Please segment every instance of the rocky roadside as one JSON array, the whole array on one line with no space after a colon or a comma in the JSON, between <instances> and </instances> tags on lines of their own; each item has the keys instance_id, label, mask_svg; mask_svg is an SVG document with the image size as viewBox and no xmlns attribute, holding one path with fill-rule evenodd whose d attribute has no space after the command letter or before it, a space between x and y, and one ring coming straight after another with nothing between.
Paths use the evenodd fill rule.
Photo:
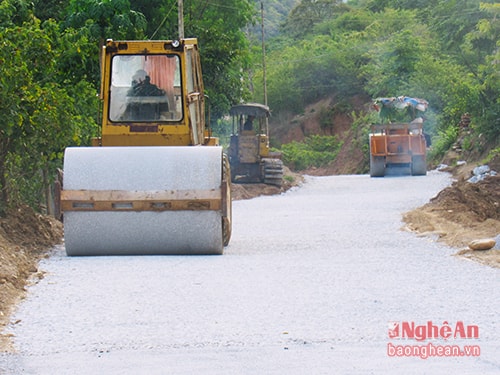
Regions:
<instances>
[{"instance_id":1,"label":"rocky roadside","mask_svg":"<svg viewBox=\"0 0 500 375\"><path fill-rule=\"evenodd\" d=\"M433 198L425 205L405 214L403 218L406 224L404 228L416 232L421 235L434 237L452 247L459 249L456 255L465 258L493 267L500 268L500 175L493 172L500 171L500 157L495 157L488 166L460 164L452 168L448 167L443 168L454 176L455 180L451 186L443 190Z\"/></svg>"}]
</instances>

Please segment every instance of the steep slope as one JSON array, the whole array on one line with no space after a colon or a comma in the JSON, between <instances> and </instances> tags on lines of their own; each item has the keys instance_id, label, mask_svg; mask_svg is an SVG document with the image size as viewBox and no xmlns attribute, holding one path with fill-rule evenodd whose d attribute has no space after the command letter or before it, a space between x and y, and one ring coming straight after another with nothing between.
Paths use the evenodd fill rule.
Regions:
<instances>
[{"instance_id":1,"label":"steep slope","mask_svg":"<svg viewBox=\"0 0 500 375\"><path fill-rule=\"evenodd\" d=\"M368 169L368 134L366 126L355 126L351 113L360 113L366 111L370 98L355 96L347 102L339 101L334 97L328 97L306 107L303 113L294 116L289 113L275 113L270 120L270 134L272 145L276 147L295 141L301 142L307 137L313 135L335 135L342 144L341 149L335 161L326 166L319 168L311 168L301 172L306 174L317 175L351 174L366 173Z\"/></svg>"}]
</instances>

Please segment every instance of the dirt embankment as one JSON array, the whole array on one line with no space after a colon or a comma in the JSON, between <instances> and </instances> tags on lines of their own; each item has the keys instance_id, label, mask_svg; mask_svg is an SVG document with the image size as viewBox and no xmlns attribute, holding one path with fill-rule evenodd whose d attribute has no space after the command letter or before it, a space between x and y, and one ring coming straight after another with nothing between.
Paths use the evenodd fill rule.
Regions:
<instances>
[{"instance_id":1,"label":"dirt embankment","mask_svg":"<svg viewBox=\"0 0 500 375\"><path fill-rule=\"evenodd\" d=\"M0 218L0 352L7 350L9 341L7 335L2 334L2 330L9 321L9 317L16 303L24 296L25 288L32 277L42 279L44 274L38 270L38 261L55 245L62 242L63 228L61 223L52 218L38 214L25 205L8 211L5 217Z\"/></svg>"},{"instance_id":2,"label":"dirt embankment","mask_svg":"<svg viewBox=\"0 0 500 375\"><path fill-rule=\"evenodd\" d=\"M460 167L448 168L456 180L451 186L443 190L423 206L405 214L404 219L407 229L417 232L422 235L432 236L452 247L458 248L457 256L461 256L490 266L500 268L500 250L493 249L485 251L475 251L467 247L472 241L497 238L500 234L500 175L486 177L483 181L472 183L467 181L471 176L474 165L464 165ZM492 170L500 171L500 158L498 156L488 164Z\"/></svg>"},{"instance_id":3,"label":"dirt embankment","mask_svg":"<svg viewBox=\"0 0 500 375\"><path fill-rule=\"evenodd\" d=\"M289 113L277 113L270 118L270 139L273 144L281 145L295 141L300 142L312 135L330 136L335 135L341 144L341 148L335 160L329 164L318 168L314 167L300 172L304 174L316 176L346 174L358 174L367 172L369 158L364 147L368 140L367 135L363 133L363 126L353 126L354 119L351 113L360 113L366 111L367 103L370 103L370 98L359 96L354 96L345 102L337 102L336 98L332 96L323 99L313 104L307 106L302 114L296 115Z\"/></svg>"}]
</instances>

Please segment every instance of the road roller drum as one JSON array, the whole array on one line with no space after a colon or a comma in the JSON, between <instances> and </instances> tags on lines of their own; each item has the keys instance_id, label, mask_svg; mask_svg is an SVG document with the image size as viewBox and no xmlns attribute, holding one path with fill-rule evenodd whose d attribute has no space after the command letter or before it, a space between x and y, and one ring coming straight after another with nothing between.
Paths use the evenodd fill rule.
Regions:
<instances>
[{"instance_id":1,"label":"road roller drum","mask_svg":"<svg viewBox=\"0 0 500 375\"><path fill-rule=\"evenodd\" d=\"M223 182L222 151L220 147L84 147L66 149L64 169L64 188L61 201L64 212L65 243L67 255L164 254L221 254L223 250L223 208L227 205Z\"/></svg>"}]
</instances>

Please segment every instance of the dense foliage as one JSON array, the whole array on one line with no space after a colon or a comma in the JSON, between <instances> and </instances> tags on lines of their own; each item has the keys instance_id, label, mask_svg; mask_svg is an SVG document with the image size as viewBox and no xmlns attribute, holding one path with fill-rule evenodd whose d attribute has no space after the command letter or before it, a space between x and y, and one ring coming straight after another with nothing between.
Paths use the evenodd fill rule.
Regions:
<instances>
[{"instance_id":1,"label":"dense foliage","mask_svg":"<svg viewBox=\"0 0 500 375\"><path fill-rule=\"evenodd\" d=\"M327 96L334 96L340 104L355 96L371 97L408 95L428 99L431 108L426 114L438 153L443 152L457 137L456 125L464 112L471 115L472 136L483 142L469 142L470 147L482 147L487 141L498 147L500 128L500 6L496 0L415 0L270 0L263 2L266 36L267 98L273 112L301 113L307 105ZM157 39L178 37L176 0L0 0L0 199L0 211L9 203L27 203L39 209L43 204L56 169L61 166L64 148L71 145L87 145L91 137L98 134L99 50L105 38ZM217 124L231 105L242 100L263 101L263 66L260 21L261 0L184 0L185 35L197 37L200 43L205 84L210 100L212 118ZM302 144L293 143L283 148L286 156L292 163L308 163L316 146L325 144L326 140L312 137ZM335 141L330 150L321 149L314 159L335 155L339 142Z\"/></svg>"},{"instance_id":2,"label":"dense foliage","mask_svg":"<svg viewBox=\"0 0 500 375\"><path fill-rule=\"evenodd\" d=\"M472 119L473 136L483 139L474 146L483 147L486 143L495 144L500 140L500 5L495 1L467 1L463 0L445 1L358 0L345 2L336 0L301 0L290 12L280 35L267 41L267 89L268 103L274 112L288 111L297 114L303 112L305 107L323 97L334 95L339 102L356 95L368 98L405 95L424 98L430 102L430 109L427 113L427 131L437 138L442 137L447 141L437 139L435 152L440 155L456 138L457 132L453 129L459 122L462 114L469 113ZM254 75L255 100L262 101L263 71L256 71Z\"/></svg>"},{"instance_id":3,"label":"dense foliage","mask_svg":"<svg viewBox=\"0 0 500 375\"><path fill-rule=\"evenodd\" d=\"M71 31L60 33L57 23L48 20L42 25L21 2L11 3L5 1L0 4L3 17L0 21L0 31L2 47L0 51L0 186L1 190L0 209L1 212L9 201L24 202L37 206L45 192L56 169L60 164L65 146L80 144L88 140L95 127L95 119L91 116L97 113L96 93L89 82L77 79L73 75L64 73L63 65L70 61L70 56L77 56L85 46L85 39Z\"/></svg>"}]
</instances>

